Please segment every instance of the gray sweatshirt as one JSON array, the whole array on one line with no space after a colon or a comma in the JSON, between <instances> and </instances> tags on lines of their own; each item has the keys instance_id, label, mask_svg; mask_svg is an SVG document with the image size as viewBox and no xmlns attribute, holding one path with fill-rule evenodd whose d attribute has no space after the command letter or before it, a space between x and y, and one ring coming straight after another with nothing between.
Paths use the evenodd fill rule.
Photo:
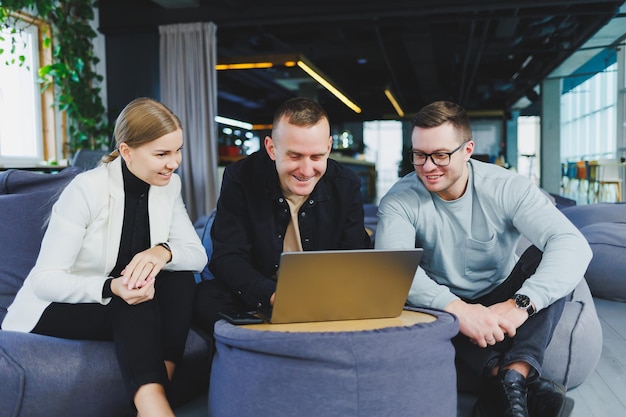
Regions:
<instances>
[{"instance_id":1,"label":"gray sweatshirt","mask_svg":"<svg viewBox=\"0 0 626 417\"><path fill-rule=\"evenodd\" d=\"M463 196L453 201L445 201L424 187L414 172L400 179L380 201L375 244L377 249L424 247L424 256L413 282L407 301L414 305L443 309L458 297L474 299L490 292L507 278L518 259L515 252L519 240L522 235L544 252L542 260L534 275L525 282L519 292L530 297L538 311L572 291L583 277L592 256L591 250L586 240L574 225L559 211L545 194L527 178L495 165L469 160L469 184Z\"/></svg>"}]
</instances>

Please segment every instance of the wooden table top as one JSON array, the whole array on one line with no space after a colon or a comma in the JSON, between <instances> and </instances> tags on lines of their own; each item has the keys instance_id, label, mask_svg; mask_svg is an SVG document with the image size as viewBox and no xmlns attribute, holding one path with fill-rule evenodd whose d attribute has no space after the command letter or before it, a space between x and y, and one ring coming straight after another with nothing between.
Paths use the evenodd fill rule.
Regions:
<instances>
[{"instance_id":1,"label":"wooden table top","mask_svg":"<svg viewBox=\"0 0 626 417\"><path fill-rule=\"evenodd\" d=\"M358 331L373 330L394 327L402 327L411 326L420 323L429 323L437 320L436 316L429 314L415 311L403 310L400 316L392 318L353 320L332 321L299 323L279 324L264 323L262 324L244 325L240 327L252 330L282 332L335 332Z\"/></svg>"}]
</instances>

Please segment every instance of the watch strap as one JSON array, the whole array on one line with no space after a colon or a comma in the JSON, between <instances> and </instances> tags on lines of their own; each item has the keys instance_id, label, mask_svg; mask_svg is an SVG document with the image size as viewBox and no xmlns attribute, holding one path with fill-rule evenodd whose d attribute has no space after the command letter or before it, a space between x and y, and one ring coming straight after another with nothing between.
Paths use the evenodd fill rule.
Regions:
<instances>
[{"instance_id":1,"label":"watch strap","mask_svg":"<svg viewBox=\"0 0 626 417\"><path fill-rule=\"evenodd\" d=\"M157 246L160 246L166 249L170 254L170 258L167 262L167 263L171 262L172 258L172 251L168 243L164 242L160 242L162 243L158 243Z\"/></svg>"}]
</instances>

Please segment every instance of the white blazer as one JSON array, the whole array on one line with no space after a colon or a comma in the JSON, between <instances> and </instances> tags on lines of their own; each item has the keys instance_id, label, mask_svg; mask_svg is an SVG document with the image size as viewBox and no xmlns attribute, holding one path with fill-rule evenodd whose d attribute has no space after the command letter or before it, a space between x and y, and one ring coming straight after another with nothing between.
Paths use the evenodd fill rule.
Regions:
<instances>
[{"instance_id":1,"label":"white blazer","mask_svg":"<svg viewBox=\"0 0 626 417\"><path fill-rule=\"evenodd\" d=\"M53 207L37 261L12 303L2 324L2 329L26 332L31 331L37 323L46 307L52 302L75 303L94 303L107 304L111 298L102 298L103 285L116 263L120 244L124 212L124 192L120 156L114 161L77 175L66 187ZM167 185L149 187L148 204L151 246L164 242L168 243L172 252L172 260L163 269L181 271L201 271L207 263L207 255L191 222L181 197L181 180L175 173Z\"/></svg>"}]
</instances>

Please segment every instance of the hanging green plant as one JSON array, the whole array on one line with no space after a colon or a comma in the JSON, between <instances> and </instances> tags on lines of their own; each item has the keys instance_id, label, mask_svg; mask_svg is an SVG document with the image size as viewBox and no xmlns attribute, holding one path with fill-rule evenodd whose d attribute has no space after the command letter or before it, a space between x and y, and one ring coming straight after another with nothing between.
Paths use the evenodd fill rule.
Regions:
<instances>
[{"instance_id":1,"label":"hanging green plant","mask_svg":"<svg viewBox=\"0 0 626 417\"><path fill-rule=\"evenodd\" d=\"M40 67L38 74L43 91L51 85L55 86L54 103L58 109L66 113L68 122L68 152L73 153L80 149L107 149L109 142L110 127L107 121L106 112L100 94L103 77L94 71L99 59L94 53L92 40L98 35L89 24L94 18L95 0L0 0L0 25L4 28L14 27L15 13L26 12L50 24L52 29L52 40L49 34L44 33L44 46L53 46L52 63ZM15 57L6 61L23 65L23 57ZM0 54L12 52L0 50Z\"/></svg>"}]
</instances>

